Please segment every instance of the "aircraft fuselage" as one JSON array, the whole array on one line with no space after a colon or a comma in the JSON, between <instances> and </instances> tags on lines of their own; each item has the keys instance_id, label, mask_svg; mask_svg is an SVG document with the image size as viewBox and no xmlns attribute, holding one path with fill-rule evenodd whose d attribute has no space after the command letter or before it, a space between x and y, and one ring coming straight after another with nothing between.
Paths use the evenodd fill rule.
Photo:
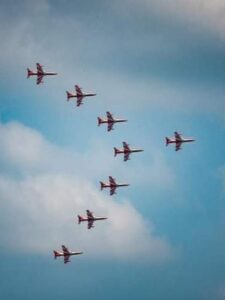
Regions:
<instances>
[{"instance_id":1,"label":"aircraft fuselage","mask_svg":"<svg viewBox=\"0 0 225 300\"><path fill-rule=\"evenodd\" d=\"M83 97L81 98L92 96L96 96L96 94L84 94L80 95L74 94L70 94L70 97L73 98L79 98Z\"/></svg>"},{"instance_id":2,"label":"aircraft fuselage","mask_svg":"<svg viewBox=\"0 0 225 300\"><path fill-rule=\"evenodd\" d=\"M29 76L39 76L54 75L58 75L58 73L50 72L38 73L40 72L32 72L32 70L29 74Z\"/></svg>"},{"instance_id":3,"label":"aircraft fuselage","mask_svg":"<svg viewBox=\"0 0 225 300\"><path fill-rule=\"evenodd\" d=\"M128 186L131 184L104 184L103 188L115 188Z\"/></svg>"},{"instance_id":4,"label":"aircraft fuselage","mask_svg":"<svg viewBox=\"0 0 225 300\"><path fill-rule=\"evenodd\" d=\"M176 143L174 144L180 143L193 142L196 140L194 139L183 139L181 140L169 139L168 144L171 143Z\"/></svg>"},{"instance_id":5,"label":"aircraft fuselage","mask_svg":"<svg viewBox=\"0 0 225 300\"><path fill-rule=\"evenodd\" d=\"M87 218L82 217L82 219L80 219L80 222L83 222L88 221L86 222L91 221L105 220L108 218L106 217L101 217Z\"/></svg>"},{"instance_id":6,"label":"aircraft fuselage","mask_svg":"<svg viewBox=\"0 0 225 300\"><path fill-rule=\"evenodd\" d=\"M62 257L66 256L70 256L83 254L83 252L71 252L67 254L60 252L54 251L55 257L59 257L64 256Z\"/></svg>"},{"instance_id":7,"label":"aircraft fuselage","mask_svg":"<svg viewBox=\"0 0 225 300\"><path fill-rule=\"evenodd\" d=\"M145 150L141 149L132 149L128 150L124 149L119 150L121 149L117 149L116 153L117 151L117 154L122 154L133 153L142 152Z\"/></svg>"},{"instance_id":8,"label":"aircraft fuselage","mask_svg":"<svg viewBox=\"0 0 225 300\"><path fill-rule=\"evenodd\" d=\"M123 119L116 119L110 120L106 119L102 119L101 122L101 123L105 123L109 124L114 123L112 124L122 122L127 122L127 120Z\"/></svg>"}]
</instances>

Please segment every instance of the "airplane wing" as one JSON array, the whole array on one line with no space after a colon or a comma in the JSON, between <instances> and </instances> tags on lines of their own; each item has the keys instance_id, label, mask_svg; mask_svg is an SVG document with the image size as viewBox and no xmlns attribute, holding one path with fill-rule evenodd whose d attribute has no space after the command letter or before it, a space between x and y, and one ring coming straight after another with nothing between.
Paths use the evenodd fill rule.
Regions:
<instances>
[{"instance_id":1,"label":"airplane wing","mask_svg":"<svg viewBox=\"0 0 225 300\"><path fill-rule=\"evenodd\" d=\"M70 262L69 258L70 256L69 255L65 255L64 258L64 264L68 263L69 262Z\"/></svg>"},{"instance_id":2,"label":"airplane wing","mask_svg":"<svg viewBox=\"0 0 225 300\"><path fill-rule=\"evenodd\" d=\"M116 188L116 186L112 187L110 189L110 195L111 195L115 194Z\"/></svg>"},{"instance_id":3,"label":"airplane wing","mask_svg":"<svg viewBox=\"0 0 225 300\"><path fill-rule=\"evenodd\" d=\"M94 224L94 220L93 219L89 219L87 224L87 228L90 229L94 227L93 224Z\"/></svg>"},{"instance_id":4,"label":"airplane wing","mask_svg":"<svg viewBox=\"0 0 225 300\"><path fill-rule=\"evenodd\" d=\"M179 132L174 132L176 142L177 141L183 140L182 139L181 134L177 133Z\"/></svg>"},{"instance_id":5,"label":"airplane wing","mask_svg":"<svg viewBox=\"0 0 225 300\"><path fill-rule=\"evenodd\" d=\"M176 141L175 151L179 151L181 148L182 143L178 141L177 143Z\"/></svg>"},{"instance_id":6,"label":"airplane wing","mask_svg":"<svg viewBox=\"0 0 225 300\"><path fill-rule=\"evenodd\" d=\"M77 96L83 96L83 93L81 88L77 85L75 85L75 91L76 89Z\"/></svg>"},{"instance_id":7,"label":"airplane wing","mask_svg":"<svg viewBox=\"0 0 225 300\"><path fill-rule=\"evenodd\" d=\"M43 75L44 72L42 66L38 63L36 63L37 71L38 73L42 73Z\"/></svg>"},{"instance_id":8,"label":"airplane wing","mask_svg":"<svg viewBox=\"0 0 225 300\"><path fill-rule=\"evenodd\" d=\"M66 255L66 256L70 254L70 252L67 247L66 248L63 244L62 246L62 250L64 255Z\"/></svg>"},{"instance_id":9,"label":"airplane wing","mask_svg":"<svg viewBox=\"0 0 225 300\"><path fill-rule=\"evenodd\" d=\"M43 75L37 75L37 77L36 84L39 85L41 83L43 83L42 78L43 80Z\"/></svg>"},{"instance_id":10,"label":"airplane wing","mask_svg":"<svg viewBox=\"0 0 225 300\"><path fill-rule=\"evenodd\" d=\"M124 161L125 161L129 160L130 153L129 152L125 152L127 153L124 153Z\"/></svg>"},{"instance_id":11,"label":"airplane wing","mask_svg":"<svg viewBox=\"0 0 225 300\"><path fill-rule=\"evenodd\" d=\"M86 210L87 216L89 218L94 218L93 214L90 210Z\"/></svg>"},{"instance_id":12,"label":"airplane wing","mask_svg":"<svg viewBox=\"0 0 225 300\"><path fill-rule=\"evenodd\" d=\"M78 94L77 99L77 106L80 106L82 103L83 96L79 96Z\"/></svg>"},{"instance_id":13,"label":"airplane wing","mask_svg":"<svg viewBox=\"0 0 225 300\"><path fill-rule=\"evenodd\" d=\"M114 128L113 127L114 123L110 122L112 123L108 123L108 127L107 130L110 131Z\"/></svg>"},{"instance_id":14,"label":"airplane wing","mask_svg":"<svg viewBox=\"0 0 225 300\"><path fill-rule=\"evenodd\" d=\"M115 179L111 176L109 176L109 183L112 185L116 185Z\"/></svg>"},{"instance_id":15,"label":"airplane wing","mask_svg":"<svg viewBox=\"0 0 225 300\"><path fill-rule=\"evenodd\" d=\"M108 110L106 113L108 121L114 122L112 121L114 121L113 116Z\"/></svg>"},{"instance_id":16,"label":"airplane wing","mask_svg":"<svg viewBox=\"0 0 225 300\"><path fill-rule=\"evenodd\" d=\"M128 144L125 142L123 142L123 146L124 150L128 150L129 152L130 149L129 144Z\"/></svg>"}]
</instances>

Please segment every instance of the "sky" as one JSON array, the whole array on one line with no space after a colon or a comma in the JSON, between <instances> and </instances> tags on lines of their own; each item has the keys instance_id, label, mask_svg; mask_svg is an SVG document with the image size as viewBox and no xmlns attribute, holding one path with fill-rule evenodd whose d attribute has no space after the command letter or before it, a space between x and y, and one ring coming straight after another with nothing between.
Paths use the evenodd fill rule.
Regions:
<instances>
[{"instance_id":1,"label":"sky","mask_svg":"<svg viewBox=\"0 0 225 300\"><path fill-rule=\"evenodd\" d=\"M54 299L91 297L95 299L146 299L161 300L165 299L220 300L225 299L225 106L225 17L225 3L221 0L166 0L80 1L59 0L22 1L0 0L0 91L0 256L0 288L3 299ZM98 95L84 101L84 105L78 108L74 101L66 102L66 90L73 91L75 84L79 84L85 92L94 92ZM36 85L36 78L26 78L26 68L34 69L37 62L41 63L47 71L59 72L57 76L44 78L44 84ZM184 145L181 151L175 152L173 145L165 146L165 136L172 136L175 130L186 136L196 139L195 143ZM107 216L108 220L96 223L93 229L87 231L86 224L77 225L77 214L84 215L87 208L99 216ZM105 117L106 110L112 112L115 117L128 119L127 123L117 124L112 132L108 133L105 126L97 127L97 116ZM111 197L107 190L100 191L99 181L107 181L110 174L120 182L128 182L130 187L118 189L117 194ZM113 147L121 148L123 140L135 148L143 148L144 152L131 155L131 160L124 162L121 156L113 157ZM85 254L72 258L69 264L64 265L62 259L54 260L53 250L59 250L63 243L73 251L81 250Z\"/></svg>"}]
</instances>

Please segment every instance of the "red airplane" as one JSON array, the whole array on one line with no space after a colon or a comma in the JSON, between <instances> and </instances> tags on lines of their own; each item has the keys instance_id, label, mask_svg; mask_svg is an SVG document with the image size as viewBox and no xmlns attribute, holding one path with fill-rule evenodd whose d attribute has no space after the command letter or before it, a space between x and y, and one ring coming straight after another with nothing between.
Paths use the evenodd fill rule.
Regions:
<instances>
[{"instance_id":1,"label":"red airplane","mask_svg":"<svg viewBox=\"0 0 225 300\"><path fill-rule=\"evenodd\" d=\"M79 215L78 216L78 224L82 223L80 222L86 222L84 221L88 222L87 224L87 228L90 229L94 227L94 222L100 220L105 220L108 218L106 217L95 217L92 212L89 211L91 210L86 210L87 217L83 217Z\"/></svg>"},{"instance_id":2,"label":"red airplane","mask_svg":"<svg viewBox=\"0 0 225 300\"><path fill-rule=\"evenodd\" d=\"M67 97L67 101L68 101L72 98L77 98L77 106L81 106L79 105L83 104L82 101L84 97L96 96L96 94L92 93L86 93L88 94L83 93L81 88L77 85L75 85L76 94L75 92L75 94L69 93L71 92L66 91Z\"/></svg>"},{"instance_id":3,"label":"red airplane","mask_svg":"<svg viewBox=\"0 0 225 300\"><path fill-rule=\"evenodd\" d=\"M129 186L129 184L117 184L114 178L110 176L109 177L109 182L110 183L106 184L100 181L101 190L103 190L105 188L110 188L110 195L112 195L116 193L116 188L121 187Z\"/></svg>"},{"instance_id":4,"label":"red airplane","mask_svg":"<svg viewBox=\"0 0 225 300\"><path fill-rule=\"evenodd\" d=\"M38 63L36 63L37 71L38 72L35 72L31 71L28 67L27 70L27 78L29 78L31 76L37 76L37 80L36 83L37 85L44 82L42 81L44 80L42 80L44 76L49 75L57 75L57 73L49 72L44 72L43 70L43 66L42 66Z\"/></svg>"},{"instance_id":5,"label":"red airplane","mask_svg":"<svg viewBox=\"0 0 225 300\"><path fill-rule=\"evenodd\" d=\"M110 131L114 128L113 127L114 123L125 122L127 122L127 120L123 119L114 119L112 114L111 113L107 111L106 113L107 117L106 119L101 119L103 118L98 117L98 126L100 126L100 125L105 123L108 124L108 127L107 130Z\"/></svg>"},{"instance_id":6,"label":"red airplane","mask_svg":"<svg viewBox=\"0 0 225 300\"><path fill-rule=\"evenodd\" d=\"M55 260L58 257L63 256L64 258L64 262L65 264L71 261L68 259L71 257L69 256L75 255L79 255L84 253L82 252L72 252L68 250L68 248L63 245L62 246L62 252L55 251L55 250L53 251Z\"/></svg>"},{"instance_id":7,"label":"red airplane","mask_svg":"<svg viewBox=\"0 0 225 300\"><path fill-rule=\"evenodd\" d=\"M128 146L130 145L125 142L123 142L123 149L120 149L122 150L116 148L115 146L114 149L114 156L116 156L118 154L124 154L124 161L126 161L130 159L129 157L131 153L141 152L145 150L139 149L132 149Z\"/></svg>"},{"instance_id":8,"label":"red airplane","mask_svg":"<svg viewBox=\"0 0 225 300\"><path fill-rule=\"evenodd\" d=\"M174 138L170 138L166 137L165 140L166 138L166 145L167 147L169 143L170 144L174 143L175 145L175 151L177 151L181 149L182 143L192 142L196 141L195 140L191 138L187 139L182 137L178 132L174 132L174 136L175 136Z\"/></svg>"}]
</instances>

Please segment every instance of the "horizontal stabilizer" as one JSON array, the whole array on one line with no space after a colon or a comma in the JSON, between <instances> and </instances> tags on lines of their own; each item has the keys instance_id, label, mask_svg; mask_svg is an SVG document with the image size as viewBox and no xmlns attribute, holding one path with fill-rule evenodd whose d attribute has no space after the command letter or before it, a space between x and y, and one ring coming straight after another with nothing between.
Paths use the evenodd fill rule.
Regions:
<instances>
[{"instance_id":1,"label":"horizontal stabilizer","mask_svg":"<svg viewBox=\"0 0 225 300\"><path fill-rule=\"evenodd\" d=\"M102 120L99 116L97 119L98 119L98 126L100 126L102 124Z\"/></svg>"},{"instance_id":2,"label":"horizontal stabilizer","mask_svg":"<svg viewBox=\"0 0 225 300\"><path fill-rule=\"evenodd\" d=\"M55 260L59 255L59 253L58 252L54 250L54 252L53 250L54 255Z\"/></svg>"},{"instance_id":3,"label":"horizontal stabilizer","mask_svg":"<svg viewBox=\"0 0 225 300\"><path fill-rule=\"evenodd\" d=\"M172 141L167 137L165 137L166 142L166 146L168 146L168 144Z\"/></svg>"},{"instance_id":4,"label":"horizontal stabilizer","mask_svg":"<svg viewBox=\"0 0 225 300\"><path fill-rule=\"evenodd\" d=\"M74 96L70 93L71 92L66 91L67 97L67 101L70 101L68 100Z\"/></svg>"},{"instance_id":5,"label":"horizontal stabilizer","mask_svg":"<svg viewBox=\"0 0 225 300\"><path fill-rule=\"evenodd\" d=\"M102 182L100 181L100 187L102 191L103 189L104 188L107 186Z\"/></svg>"},{"instance_id":6,"label":"horizontal stabilizer","mask_svg":"<svg viewBox=\"0 0 225 300\"><path fill-rule=\"evenodd\" d=\"M114 148L114 157L116 157L119 152L119 151L115 146Z\"/></svg>"},{"instance_id":7,"label":"horizontal stabilizer","mask_svg":"<svg viewBox=\"0 0 225 300\"><path fill-rule=\"evenodd\" d=\"M32 74L33 76L33 73L28 67L27 70L27 78L29 78Z\"/></svg>"},{"instance_id":8,"label":"horizontal stabilizer","mask_svg":"<svg viewBox=\"0 0 225 300\"><path fill-rule=\"evenodd\" d=\"M79 225L82 221L83 219L79 214L78 216L78 223Z\"/></svg>"}]
</instances>

